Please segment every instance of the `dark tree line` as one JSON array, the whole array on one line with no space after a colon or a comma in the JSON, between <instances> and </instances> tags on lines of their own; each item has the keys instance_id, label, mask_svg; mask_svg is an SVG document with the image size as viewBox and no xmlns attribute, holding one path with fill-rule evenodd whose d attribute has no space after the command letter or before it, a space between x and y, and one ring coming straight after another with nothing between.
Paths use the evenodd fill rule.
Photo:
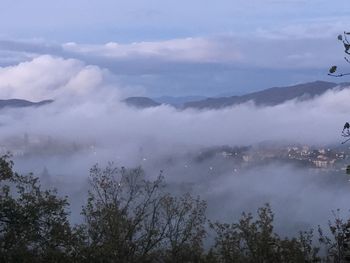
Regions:
<instances>
[{"instance_id":1,"label":"dark tree line","mask_svg":"<svg viewBox=\"0 0 350 263\"><path fill-rule=\"evenodd\" d=\"M142 168L131 169L119 168L111 164L103 169L96 165L90 170L90 189L87 200L82 209L83 222L74 226L68 221L69 205L67 197L60 197L55 190L45 190L41 188L39 180L32 175L23 176L13 171L13 164L7 155L0 158L0 262L165 262L262 262L342 262L347 256L348 237L350 229L347 222L337 218L334 223L330 223L329 228L332 235L327 237L319 227L317 239L312 230L301 232L294 238L281 238L273 229L274 214L268 204L259 209L256 217L249 213L243 213L240 220L231 224L208 221L205 215L206 203L198 197L194 197L189 194L174 196L166 191L164 179L162 175L153 181L146 180ZM203 243L207 237L208 232L214 233L215 240L212 247L204 248Z\"/></svg>"}]
</instances>

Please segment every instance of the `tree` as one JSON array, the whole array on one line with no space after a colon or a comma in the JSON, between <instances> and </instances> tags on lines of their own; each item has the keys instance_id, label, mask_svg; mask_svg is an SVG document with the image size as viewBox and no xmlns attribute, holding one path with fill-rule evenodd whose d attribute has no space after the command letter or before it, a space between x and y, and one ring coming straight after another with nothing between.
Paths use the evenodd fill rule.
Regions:
<instances>
[{"instance_id":1,"label":"tree","mask_svg":"<svg viewBox=\"0 0 350 263\"><path fill-rule=\"evenodd\" d=\"M67 198L59 198L55 190L42 190L38 180L31 175L25 176L20 175L13 171L13 162L9 160L10 155L0 156L0 262L68 262L74 255L74 235L69 223L67 210L68 204Z\"/></svg>"},{"instance_id":2,"label":"tree","mask_svg":"<svg viewBox=\"0 0 350 263\"><path fill-rule=\"evenodd\" d=\"M344 47L345 57L344 55L344 60L348 63L350 63L349 57L350 55L350 43L347 37L349 34L350 36L350 32L344 32L345 33L338 35L338 40L341 41ZM329 71L328 75L330 76L337 77L341 77L346 75L350 75L350 73L342 73L336 74L337 68L336 64L329 69Z\"/></svg>"},{"instance_id":3,"label":"tree","mask_svg":"<svg viewBox=\"0 0 350 263\"><path fill-rule=\"evenodd\" d=\"M163 206L165 219L167 223L166 240L165 238L166 246L164 258L166 262L198 262L201 260L202 248L202 241L206 234L204 226L206 222L205 212L206 208L206 203L198 198L194 199L190 194L186 194L180 197L175 197L168 195L164 198Z\"/></svg>"},{"instance_id":4,"label":"tree","mask_svg":"<svg viewBox=\"0 0 350 263\"><path fill-rule=\"evenodd\" d=\"M325 262L350 262L350 220L343 220L339 215L339 210L335 211L337 212L333 211L334 220L328 222L329 231L331 235L330 237L324 234L324 232L319 225L319 241L321 245L323 245L325 252Z\"/></svg>"},{"instance_id":5,"label":"tree","mask_svg":"<svg viewBox=\"0 0 350 263\"><path fill-rule=\"evenodd\" d=\"M128 169L115 167L111 164L104 169L95 166L91 169L90 178L91 187L87 202L82 211L84 222L72 228L68 219L68 209L69 205L67 197L60 198L55 190L41 190L39 179L30 174L25 176L20 175L13 171L13 164L8 155L0 158L0 262L159 262L199 262L203 254L202 243L205 233L204 227L206 220L205 213L206 203L198 198L194 198L189 194L178 196L173 196L165 191L166 189L162 174L154 181L146 180L142 168Z\"/></svg>"},{"instance_id":6,"label":"tree","mask_svg":"<svg viewBox=\"0 0 350 263\"><path fill-rule=\"evenodd\" d=\"M22 176L13 171L13 163L6 154L0 158L0 262L127 262L202 263L255 262L259 263L272 262L343 262L350 259L350 221L341 219L335 212L335 222L329 222L329 237L319 228L319 244L323 247L321 259L319 255L320 248L315 246L313 231L300 232L296 238L282 238L273 230L274 215L271 208L268 204L258 209L256 218L250 213L243 213L239 221L231 223L210 222L209 227L214 231L215 245L207 250L203 249L203 241L206 236L206 203L198 197L194 198L189 193L176 196L169 193L161 173L154 181L146 179L144 172L141 168L130 169L114 167L113 163L102 169L96 164L90 171L90 189L87 202L82 209L83 222L73 228L68 221L68 197L59 197L55 190L42 190L38 179L31 175Z\"/></svg>"},{"instance_id":7,"label":"tree","mask_svg":"<svg viewBox=\"0 0 350 263\"><path fill-rule=\"evenodd\" d=\"M164 177L160 175L155 181L147 181L141 168L129 169L115 167L111 164L104 169L96 165L91 169L90 176L91 189L87 203L84 207L82 213L86 222L81 226L86 242L81 254L86 262L154 262L158 259L162 262L196 262L192 260L201 256L202 240L205 234L204 228L206 204L198 198L194 199L188 194L178 197L172 196L165 191Z\"/></svg>"},{"instance_id":8,"label":"tree","mask_svg":"<svg viewBox=\"0 0 350 263\"><path fill-rule=\"evenodd\" d=\"M241 218L238 223L226 224L217 222L209 224L216 233L216 237L214 249L214 253L217 257L218 262L258 262L316 262L320 260L317 255L319 249L312 246L312 239L313 235L312 231L308 232L301 232L298 238L287 239L289 238L281 239L273 230L273 222L274 216L269 205L267 204L263 207L258 209L258 218L254 221L253 215L249 213L243 213Z\"/></svg>"}]
</instances>

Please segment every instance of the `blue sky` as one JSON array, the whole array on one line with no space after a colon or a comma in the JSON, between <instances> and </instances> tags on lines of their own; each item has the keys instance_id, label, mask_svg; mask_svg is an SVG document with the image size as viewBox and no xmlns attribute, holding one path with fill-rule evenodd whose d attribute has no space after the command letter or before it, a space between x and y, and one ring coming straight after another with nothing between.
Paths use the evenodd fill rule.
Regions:
<instances>
[{"instance_id":1,"label":"blue sky","mask_svg":"<svg viewBox=\"0 0 350 263\"><path fill-rule=\"evenodd\" d=\"M142 88L144 94L152 96L165 95L199 95L240 94L273 86L280 86L321 79L334 81L325 75L330 64L342 63L342 48L336 40L337 34L350 28L350 6L347 1L301 0L225 0L217 1L195 0L190 1L150 0L146 1L136 0L121 1L115 0L73 0L50 1L38 0L1 0L0 33L0 51L1 65L6 66L30 59L37 55L50 55L78 59L86 63L106 68L119 77L123 84Z\"/></svg>"},{"instance_id":2,"label":"blue sky","mask_svg":"<svg viewBox=\"0 0 350 263\"><path fill-rule=\"evenodd\" d=\"M1 0L0 29L4 37L33 38L43 38L55 41L99 42L112 41L122 42L152 40L158 40L181 37L202 36L232 32L245 34L261 29L272 30L295 24L303 24L330 21L342 21L347 20L350 8L347 1L303 0L223 0L218 1L198 0L183 1L165 0L150 0L146 1L138 0L121 1L117 0L91 0L87 1L79 0L70 1L66 0L57 1L33 0Z\"/></svg>"}]
</instances>

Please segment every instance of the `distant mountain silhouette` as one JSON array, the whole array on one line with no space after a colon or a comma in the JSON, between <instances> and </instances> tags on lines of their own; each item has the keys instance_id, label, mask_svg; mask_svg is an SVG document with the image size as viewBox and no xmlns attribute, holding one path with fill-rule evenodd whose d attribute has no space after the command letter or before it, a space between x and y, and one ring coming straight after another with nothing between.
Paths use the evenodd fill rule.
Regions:
<instances>
[{"instance_id":1,"label":"distant mountain silhouette","mask_svg":"<svg viewBox=\"0 0 350 263\"><path fill-rule=\"evenodd\" d=\"M52 100L45 100L38 102L33 102L25 100L19 99L8 99L6 100L0 100L0 109L2 108L9 107L13 108L28 107L36 107L41 106L52 103L54 101Z\"/></svg>"},{"instance_id":2,"label":"distant mountain silhouette","mask_svg":"<svg viewBox=\"0 0 350 263\"><path fill-rule=\"evenodd\" d=\"M146 108L159 106L162 104L157 102L149 98L145 97L130 97L126 99L125 98L124 102L131 106L138 108Z\"/></svg>"},{"instance_id":3,"label":"distant mountain silhouette","mask_svg":"<svg viewBox=\"0 0 350 263\"><path fill-rule=\"evenodd\" d=\"M201 109L206 108L213 109L222 108L244 103L249 101L253 101L256 105L263 106L270 106L277 105L289 100L295 99L302 100L306 100L314 98L314 97L322 94L328 90L332 89L336 87L342 87L350 84L350 83L345 83L339 84L330 82L320 81L317 81L308 83L285 87L276 87L240 96L223 97L215 98L208 98L204 100L190 102L184 103L184 108L194 108Z\"/></svg>"},{"instance_id":4,"label":"distant mountain silhouette","mask_svg":"<svg viewBox=\"0 0 350 263\"><path fill-rule=\"evenodd\" d=\"M151 98L155 101L159 103L171 105L175 107L182 107L185 103L190 102L203 100L207 98L208 97L200 96L163 96L159 97Z\"/></svg>"}]
</instances>

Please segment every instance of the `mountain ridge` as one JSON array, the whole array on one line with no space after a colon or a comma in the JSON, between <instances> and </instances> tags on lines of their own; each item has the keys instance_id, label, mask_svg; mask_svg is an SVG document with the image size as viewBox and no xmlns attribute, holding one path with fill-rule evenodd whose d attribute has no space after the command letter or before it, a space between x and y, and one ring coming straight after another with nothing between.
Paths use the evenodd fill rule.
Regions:
<instances>
[{"instance_id":1,"label":"mountain ridge","mask_svg":"<svg viewBox=\"0 0 350 263\"><path fill-rule=\"evenodd\" d=\"M342 83L340 84L331 82L321 81L315 81L291 86L281 87L274 87L270 88L260 91L254 92L239 96L235 96L215 98L210 98L200 101L193 102L189 102L184 104L184 108L193 108L202 109L206 108L213 109L228 107L248 102L249 101L254 101L255 104L259 106L272 106L280 104L292 99L306 100L311 99L324 93L327 91L336 87L340 87L346 85L350 85L349 83Z\"/></svg>"},{"instance_id":2,"label":"mountain ridge","mask_svg":"<svg viewBox=\"0 0 350 263\"><path fill-rule=\"evenodd\" d=\"M130 106L138 108L147 108L154 107L162 105L162 103L159 103L155 101L150 98L146 97L129 97L123 100L128 106Z\"/></svg>"},{"instance_id":3,"label":"mountain ridge","mask_svg":"<svg viewBox=\"0 0 350 263\"><path fill-rule=\"evenodd\" d=\"M13 108L32 107L37 107L52 103L54 101L52 100L44 100L37 102L32 102L27 100L21 99L0 99L0 109L5 108Z\"/></svg>"},{"instance_id":4,"label":"mountain ridge","mask_svg":"<svg viewBox=\"0 0 350 263\"><path fill-rule=\"evenodd\" d=\"M336 88L342 89L343 88L350 85L350 83L338 83L323 81L314 81L290 86L278 87L274 87L242 95L223 97L212 97L199 100L185 102L181 105L177 104L165 103L158 101L154 98L153 99L145 97L131 97L124 100L129 105L135 106L139 108L155 107L164 104L171 105L179 109L186 109L190 108L201 109L217 109L234 106L252 101L258 106L273 106L295 99L302 101L312 99L323 94L329 90ZM169 97L164 96L170 103ZM176 102L176 99L172 100Z\"/></svg>"}]
</instances>

